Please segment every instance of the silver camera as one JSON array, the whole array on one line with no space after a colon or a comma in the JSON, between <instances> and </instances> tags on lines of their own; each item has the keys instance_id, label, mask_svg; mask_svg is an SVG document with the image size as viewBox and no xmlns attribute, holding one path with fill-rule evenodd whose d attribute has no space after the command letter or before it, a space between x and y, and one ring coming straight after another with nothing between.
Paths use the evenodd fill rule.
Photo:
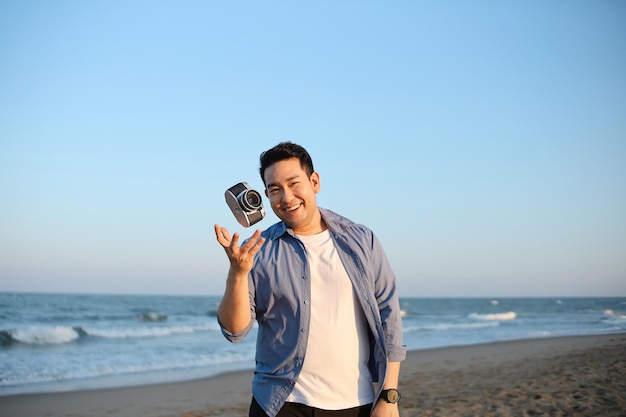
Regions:
<instances>
[{"instance_id":1,"label":"silver camera","mask_svg":"<svg viewBox=\"0 0 626 417\"><path fill-rule=\"evenodd\" d=\"M264 219L265 213L262 202L262 197L260 193L253 189L246 183L242 182L235 185L226 190L225 195L226 202L239 223L244 227L248 227Z\"/></svg>"}]
</instances>

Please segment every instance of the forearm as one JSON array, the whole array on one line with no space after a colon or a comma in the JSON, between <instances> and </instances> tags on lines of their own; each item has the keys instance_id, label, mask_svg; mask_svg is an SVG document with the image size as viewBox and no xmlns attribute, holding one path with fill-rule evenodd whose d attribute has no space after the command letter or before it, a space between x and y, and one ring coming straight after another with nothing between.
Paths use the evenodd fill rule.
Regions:
<instances>
[{"instance_id":1,"label":"forearm","mask_svg":"<svg viewBox=\"0 0 626 417\"><path fill-rule=\"evenodd\" d=\"M249 240L240 247L238 243L240 234L236 233L231 237L227 229L216 224L214 228L218 242L225 250L230 262L230 266L227 279L225 293L218 309L218 320L225 331L235 333L245 330L251 322L252 317L250 307L250 301L248 287L248 275L252 268L255 255L262 246L265 240L261 235L261 231L257 229Z\"/></svg>"},{"instance_id":2,"label":"forearm","mask_svg":"<svg viewBox=\"0 0 626 417\"><path fill-rule=\"evenodd\" d=\"M399 417L399 412L398 403L389 403L383 399L378 399L371 415L373 417ZM387 373L382 388L385 389L398 388L400 369L400 362L388 362L387 367Z\"/></svg>"},{"instance_id":3,"label":"forearm","mask_svg":"<svg viewBox=\"0 0 626 417\"><path fill-rule=\"evenodd\" d=\"M218 319L222 326L228 331L234 333L244 330L249 324L251 319L250 306L250 301L248 287L248 278L247 273L235 273L230 269L228 275L225 292L218 309Z\"/></svg>"},{"instance_id":4,"label":"forearm","mask_svg":"<svg viewBox=\"0 0 626 417\"><path fill-rule=\"evenodd\" d=\"M398 388L400 371L400 362L388 362L386 378L383 384L383 389Z\"/></svg>"}]
</instances>

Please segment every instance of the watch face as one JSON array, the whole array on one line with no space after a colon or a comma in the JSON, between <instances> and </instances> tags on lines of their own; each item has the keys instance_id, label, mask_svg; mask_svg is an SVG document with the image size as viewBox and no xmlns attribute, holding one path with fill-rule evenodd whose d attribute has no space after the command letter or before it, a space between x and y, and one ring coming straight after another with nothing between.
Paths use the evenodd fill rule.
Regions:
<instances>
[{"instance_id":1,"label":"watch face","mask_svg":"<svg viewBox=\"0 0 626 417\"><path fill-rule=\"evenodd\" d=\"M400 396L399 392L395 389L392 389L388 390L386 395L387 399L388 402L392 403L396 403L399 401L400 397Z\"/></svg>"}]
</instances>

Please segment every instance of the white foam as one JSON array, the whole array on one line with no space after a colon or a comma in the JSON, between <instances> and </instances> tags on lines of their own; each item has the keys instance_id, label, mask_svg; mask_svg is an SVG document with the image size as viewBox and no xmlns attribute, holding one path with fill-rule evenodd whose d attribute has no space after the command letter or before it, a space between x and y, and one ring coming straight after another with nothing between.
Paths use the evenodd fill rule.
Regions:
<instances>
[{"instance_id":1,"label":"white foam","mask_svg":"<svg viewBox=\"0 0 626 417\"><path fill-rule=\"evenodd\" d=\"M621 330L626 329L626 315L618 312L616 312L610 309L606 309L604 312L604 316L603 320L608 323L614 325L616 329L620 329Z\"/></svg>"},{"instance_id":2,"label":"white foam","mask_svg":"<svg viewBox=\"0 0 626 417\"><path fill-rule=\"evenodd\" d=\"M608 318L615 318L622 319L626 318L626 315L619 313L616 312L610 309L606 309L604 312L604 316Z\"/></svg>"},{"instance_id":3,"label":"white foam","mask_svg":"<svg viewBox=\"0 0 626 417\"><path fill-rule=\"evenodd\" d=\"M189 334L198 331L206 331L213 330L211 326L207 325L205 326L178 326L156 327L129 327L93 328L83 328L84 331L88 336L114 339L133 338L163 337L178 334Z\"/></svg>"},{"instance_id":4,"label":"white foam","mask_svg":"<svg viewBox=\"0 0 626 417\"><path fill-rule=\"evenodd\" d=\"M79 338L79 334L72 327L62 326L44 327L46 326L34 326L25 328L8 331L12 339L19 342L27 344L36 344L40 345L51 344L62 344L69 343Z\"/></svg>"},{"instance_id":5,"label":"white foam","mask_svg":"<svg viewBox=\"0 0 626 417\"><path fill-rule=\"evenodd\" d=\"M511 311L504 313L484 314L472 313L468 316L473 319L481 320L500 321L504 321L513 320L517 317L517 313L513 311Z\"/></svg>"},{"instance_id":6,"label":"white foam","mask_svg":"<svg viewBox=\"0 0 626 417\"><path fill-rule=\"evenodd\" d=\"M429 325L415 326L403 326L403 332L425 331L444 331L451 330L474 329L478 329L496 327L500 324L496 321L486 322L488 321L480 323L434 323Z\"/></svg>"}]
</instances>

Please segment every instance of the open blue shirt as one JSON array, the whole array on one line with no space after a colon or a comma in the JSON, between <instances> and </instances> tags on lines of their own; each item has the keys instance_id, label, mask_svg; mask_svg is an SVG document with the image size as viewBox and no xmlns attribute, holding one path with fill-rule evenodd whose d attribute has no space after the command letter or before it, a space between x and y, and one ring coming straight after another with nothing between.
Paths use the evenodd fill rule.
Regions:
<instances>
[{"instance_id":1,"label":"open blue shirt","mask_svg":"<svg viewBox=\"0 0 626 417\"><path fill-rule=\"evenodd\" d=\"M256 256L253 268L249 275L249 287L251 310L251 319L247 328L237 333L231 333L222 327L223 335L232 342L241 341L248 333L257 319L258 325L256 364L252 386L253 396L270 417L275 417L290 393L301 371L306 351L310 318L310 273L304 246L282 221L270 227L261 234L267 240ZM395 277L380 243L371 230L353 222L329 210L320 208L323 220L327 226L369 325L370 353L369 367L374 382L384 382L388 362L397 362L405 359L406 347L402 345L402 325ZM383 387L379 384L377 397Z\"/></svg>"}]
</instances>

